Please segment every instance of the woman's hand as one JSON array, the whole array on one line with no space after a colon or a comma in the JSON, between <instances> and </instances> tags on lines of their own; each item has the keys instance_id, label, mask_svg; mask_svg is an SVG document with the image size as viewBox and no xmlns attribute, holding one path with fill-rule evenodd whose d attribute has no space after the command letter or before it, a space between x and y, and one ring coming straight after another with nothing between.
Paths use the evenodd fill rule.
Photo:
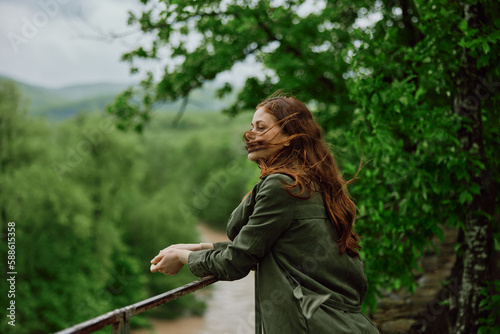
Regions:
<instances>
[{"instance_id":1,"label":"woman's hand","mask_svg":"<svg viewBox=\"0 0 500 334\"><path fill-rule=\"evenodd\" d=\"M184 264L180 260L178 254L181 249L170 246L165 249L160 251L160 252L156 257L151 260L151 265L150 269L152 273L160 272L166 275L174 275L178 273Z\"/></svg>"},{"instance_id":2,"label":"woman's hand","mask_svg":"<svg viewBox=\"0 0 500 334\"><path fill-rule=\"evenodd\" d=\"M213 249L214 247L212 243L204 243L200 244L198 243L196 244L175 244L161 250L157 256L151 260L151 265L150 269L152 273L160 272L166 275L173 275L177 274L184 264L187 264L189 253L192 251L196 251L204 249Z\"/></svg>"},{"instance_id":3,"label":"woman's hand","mask_svg":"<svg viewBox=\"0 0 500 334\"><path fill-rule=\"evenodd\" d=\"M195 244L174 244L160 251L160 253L167 250L172 249L182 249L192 251L196 251L201 250L201 244L197 243Z\"/></svg>"}]
</instances>

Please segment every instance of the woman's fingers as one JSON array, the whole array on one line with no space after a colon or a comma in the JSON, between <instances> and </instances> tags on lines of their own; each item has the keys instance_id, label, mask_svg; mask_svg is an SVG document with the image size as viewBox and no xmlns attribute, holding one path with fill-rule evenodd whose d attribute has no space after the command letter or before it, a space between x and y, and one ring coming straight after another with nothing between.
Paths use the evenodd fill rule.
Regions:
<instances>
[{"instance_id":1,"label":"woman's fingers","mask_svg":"<svg viewBox=\"0 0 500 334\"><path fill-rule=\"evenodd\" d=\"M174 275L178 273L183 266L178 257L178 252L173 249L169 249L171 250L163 252L155 257L151 261L150 271L153 273L160 272L166 275Z\"/></svg>"},{"instance_id":2,"label":"woman's fingers","mask_svg":"<svg viewBox=\"0 0 500 334\"><path fill-rule=\"evenodd\" d=\"M182 249L187 245L183 244L173 244L162 250L163 251L174 249Z\"/></svg>"},{"instance_id":3,"label":"woman's fingers","mask_svg":"<svg viewBox=\"0 0 500 334\"><path fill-rule=\"evenodd\" d=\"M164 256L163 254L158 254L158 255L154 257L151 261L151 263L157 263L161 261Z\"/></svg>"},{"instance_id":4,"label":"woman's fingers","mask_svg":"<svg viewBox=\"0 0 500 334\"><path fill-rule=\"evenodd\" d=\"M191 244L175 244L171 245L166 248L161 250L160 252L163 252L168 250L177 249L181 249L193 251L201 250L201 245L198 243L195 243Z\"/></svg>"}]
</instances>

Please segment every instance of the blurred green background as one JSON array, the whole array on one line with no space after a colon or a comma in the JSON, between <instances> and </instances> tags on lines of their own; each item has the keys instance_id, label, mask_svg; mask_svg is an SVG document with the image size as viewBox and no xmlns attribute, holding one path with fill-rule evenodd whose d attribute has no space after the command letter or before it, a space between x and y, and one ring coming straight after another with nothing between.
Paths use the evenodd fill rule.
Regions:
<instances>
[{"instance_id":1,"label":"blurred green background","mask_svg":"<svg viewBox=\"0 0 500 334\"><path fill-rule=\"evenodd\" d=\"M68 101L67 93L64 107L44 107L43 102L52 98L50 91L38 87L28 86L3 78L0 82L1 165L0 178L0 211L3 222L12 221L16 222L16 309L17 333L45 333L64 328L177 287L196 279L186 267L175 277L149 273L149 261L163 248L174 243L201 242L196 223L206 222L215 230L224 231L228 216L258 179L258 168L247 160L241 135L249 128L249 115L231 118L209 109L188 112L175 129L172 124L176 113L166 110L157 112L154 122L142 133L117 131L114 120L103 112L103 107L87 108L86 100L75 99ZM154 311L155 316L166 318L203 313L205 304L188 295ZM133 326L147 324L142 317L133 317ZM94 101L107 100L95 93L88 96ZM79 87L81 93L94 87ZM6 320L2 319L2 327L7 330ZM2 261L2 269L6 271L6 261Z\"/></svg>"},{"instance_id":2,"label":"blurred green background","mask_svg":"<svg viewBox=\"0 0 500 334\"><path fill-rule=\"evenodd\" d=\"M37 87L3 78L0 83L0 215L4 243L7 239L7 222L16 221L17 319L20 333L42 333L58 330L194 280L186 268L173 279L149 274L149 260L159 249L176 242L199 242L197 223L206 221L213 229L223 229L229 214L258 179L258 169L245 159L241 136L248 128L252 110L262 99L279 89L290 92L308 105L317 118L347 180L356 174L360 161L367 162L350 188L359 210L355 228L361 236L362 256L370 283L363 310L372 315L380 299L402 289L413 293L423 270L420 260L444 238L444 229L451 229L459 235L454 245L455 261L448 279L435 284L455 288L452 294L437 294L439 311L431 309L414 317L419 333L499 333L500 312L500 185L500 25L498 1L405 0L389 1L146 1L133 8L127 21L132 32L142 38L120 58L143 79L136 85L84 85L52 89ZM204 305L189 295L160 309L155 316L166 317L203 313ZM113 31L94 29L94 38L112 41L122 38ZM6 272L7 247L1 246L2 270ZM43 34L20 46L26 49L43 40ZM148 71L146 64L161 64L161 70ZM137 317L133 325L145 325L144 317ZM8 305L7 294L1 294L2 305ZM8 328L4 317L2 328Z\"/></svg>"}]
</instances>

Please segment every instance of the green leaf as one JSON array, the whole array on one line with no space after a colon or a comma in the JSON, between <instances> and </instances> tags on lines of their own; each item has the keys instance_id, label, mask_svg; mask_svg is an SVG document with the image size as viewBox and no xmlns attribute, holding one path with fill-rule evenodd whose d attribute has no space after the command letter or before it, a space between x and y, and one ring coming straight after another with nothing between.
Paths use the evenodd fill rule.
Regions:
<instances>
[{"instance_id":1,"label":"green leaf","mask_svg":"<svg viewBox=\"0 0 500 334\"><path fill-rule=\"evenodd\" d=\"M415 100L419 100L420 97L425 94L426 90L422 87L419 87L416 92L415 95Z\"/></svg>"},{"instance_id":2,"label":"green leaf","mask_svg":"<svg viewBox=\"0 0 500 334\"><path fill-rule=\"evenodd\" d=\"M431 212L432 208L432 206L426 203L427 204L423 204L422 206L422 210L427 213Z\"/></svg>"},{"instance_id":3,"label":"green leaf","mask_svg":"<svg viewBox=\"0 0 500 334\"><path fill-rule=\"evenodd\" d=\"M473 199L473 195L466 191L464 191L460 194L459 199L460 204L463 204L467 202L467 203L471 203Z\"/></svg>"},{"instance_id":4,"label":"green leaf","mask_svg":"<svg viewBox=\"0 0 500 334\"><path fill-rule=\"evenodd\" d=\"M401 287L401 281L398 279L397 279L393 281L393 285L395 290L399 290Z\"/></svg>"},{"instance_id":5,"label":"green leaf","mask_svg":"<svg viewBox=\"0 0 500 334\"><path fill-rule=\"evenodd\" d=\"M434 231L435 234L441 242L442 241L444 240L444 233L442 229L438 227L439 228L435 228Z\"/></svg>"},{"instance_id":6,"label":"green leaf","mask_svg":"<svg viewBox=\"0 0 500 334\"><path fill-rule=\"evenodd\" d=\"M488 54L490 50L490 47L488 43L486 42L484 42L482 43L483 51L486 53L484 54Z\"/></svg>"},{"instance_id":7,"label":"green leaf","mask_svg":"<svg viewBox=\"0 0 500 334\"><path fill-rule=\"evenodd\" d=\"M408 106L408 98L405 96L401 96L399 99L399 100L404 106Z\"/></svg>"},{"instance_id":8,"label":"green leaf","mask_svg":"<svg viewBox=\"0 0 500 334\"><path fill-rule=\"evenodd\" d=\"M469 186L469 191L473 194L479 195L480 193L480 186L478 184L474 183Z\"/></svg>"},{"instance_id":9,"label":"green leaf","mask_svg":"<svg viewBox=\"0 0 500 334\"><path fill-rule=\"evenodd\" d=\"M459 24L458 27L461 31L466 32L468 28L468 24L467 20L463 19Z\"/></svg>"}]
</instances>

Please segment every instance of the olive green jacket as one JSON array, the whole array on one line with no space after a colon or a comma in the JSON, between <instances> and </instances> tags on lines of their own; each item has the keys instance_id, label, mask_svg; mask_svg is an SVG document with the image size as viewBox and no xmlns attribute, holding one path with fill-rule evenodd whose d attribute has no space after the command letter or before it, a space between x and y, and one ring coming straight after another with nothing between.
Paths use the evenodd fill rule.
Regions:
<instances>
[{"instance_id":1,"label":"olive green jacket","mask_svg":"<svg viewBox=\"0 0 500 334\"><path fill-rule=\"evenodd\" d=\"M367 286L367 281L362 261L345 253L340 256L336 242L339 238L326 214L321 195L315 192L309 199L299 199L289 195L283 185L292 181L291 177L281 174L273 174L262 179L231 215L227 227L227 235L232 242L214 243L214 249L191 252L188 259L188 265L192 273L200 277L213 275L220 280L235 280L245 277L251 269L255 269L256 333L276 334L281 333L378 333L377 329L366 316L361 313L360 308Z\"/></svg>"}]
</instances>

